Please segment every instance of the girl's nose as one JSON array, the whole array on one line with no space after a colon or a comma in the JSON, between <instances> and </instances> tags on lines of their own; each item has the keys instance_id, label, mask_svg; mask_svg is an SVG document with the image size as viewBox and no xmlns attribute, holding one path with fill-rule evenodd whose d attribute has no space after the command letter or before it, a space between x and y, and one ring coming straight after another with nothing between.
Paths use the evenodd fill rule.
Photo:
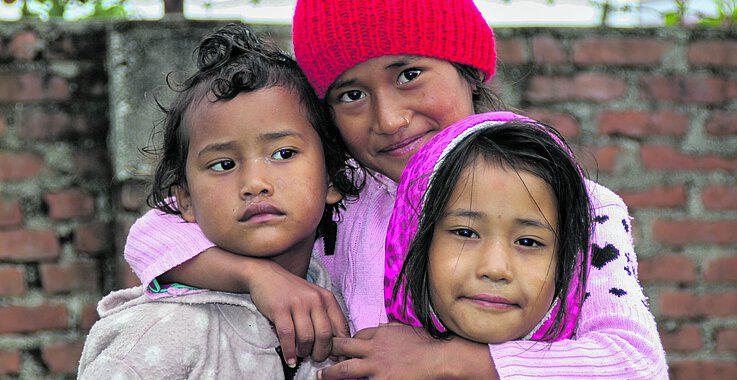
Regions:
<instances>
[{"instance_id":1,"label":"girl's nose","mask_svg":"<svg viewBox=\"0 0 737 380\"><path fill-rule=\"evenodd\" d=\"M407 127L410 123L410 119L405 114L401 114L388 115L388 114L378 118L377 125L377 132L381 134L393 135L403 128Z\"/></svg>"},{"instance_id":2,"label":"girl's nose","mask_svg":"<svg viewBox=\"0 0 737 380\"><path fill-rule=\"evenodd\" d=\"M258 196L270 196L273 194L274 190L272 183L268 176L269 171L265 164L254 163L251 165L247 165L244 171L242 181L242 185L240 193L242 198L247 199Z\"/></svg>"},{"instance_id":3,"label":"girl's nose","mask_svg":"<svg viewBox=\"0 0 737 380\"><path fill-rule=\"evenodd\" d=\"M481 252L479 254L477 266L477 277L483 280L497 282L510 283L513 279L512 256L514 253L512 248L503 243L495 242Z\"/></svg>"},{"instance_id":4,"label":"girl's nose","mask_svg":"<svg viewBox=\"0 0 737 380\"><path fill-rule=\"evenodd\" d=\"M373 105L376 124L375 129L377 133L392 135L398 132L403 128L405 128L410 125L412 114L408 110L401 106L401 99L391 94L390 90L382 91L378 91L374 94L375 98Z\"/></svg>"}]
</instances>

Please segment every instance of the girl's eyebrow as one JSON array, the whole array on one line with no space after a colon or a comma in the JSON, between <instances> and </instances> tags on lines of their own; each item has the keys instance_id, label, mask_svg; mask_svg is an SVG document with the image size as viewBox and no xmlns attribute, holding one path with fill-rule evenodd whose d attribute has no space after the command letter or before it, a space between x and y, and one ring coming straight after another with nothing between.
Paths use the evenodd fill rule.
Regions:
<instances>
[{"instance_id":1,"label":"girl's eyebrow","mask_svg":"<svg viewBox=\"0 0 737 380\"><path fill-rule=\"evenodd\" d=\"M288 137L293 137L304 140L303 134L295 131L285 130L275 132L263 133L258 136L259 143L273 142ZM206 145L206 146L198 152L198 158L207 153L227 151L228 150L236 150L238 145L235 141L227 141L225 142L214 143Z\"/></svg>"},{"instance_id":2,"label":"girl's eyebrow","mask_svg":"<svg viewBox=\"0 0 737 380\"><path fill-rule=\"evenodd\" d=\"M467 209L454 209L443 213L442 218L454 217L455 218L468 218L474 220L484 219L489 218L487 214L483 212L475 211ZM514 222L518 225L523 226L527 226L545 229L554 232L553 228L548 224L536 219L524 218L515 218Z\"/></svg>"},{"instance_id":3,"label":"girl's eyebrow","mask_svg":"<svg viewBox=\"0 0 737 380\"><path fill-rule=\"evenodd\" d=\"M394 61L384 67L385 70L396 68L408 65L420 59L422 57L410 55L398 55ZM345 87L349 87L354 85L357 81L353 78L343 80L337 79L331 87L330 86L330 91L336 90Z\"/></svg>"},{"instance_id":4,"label":"girl's eyebrow","mask_svg":"<svg viewBox=\"0 0 737 380\"><path fill-rule=\"evenodd\" d=\"M303 134L296 131L290 130L285 130L281 131L278 131L260 134L259 137L260 142L269 142L277 140L288 137L293 137L301 139L305 139L304 138Z\"/></svg>"},{"instance_id":5,"label":"girl's eyebrow","mask_svg":"<svg viewBox=\"0 0 737 380\"><path fill-rule=\"evenodd\" d=\"M202 149L198 153L198 158L208 153L215 152L220 152L234 149L237 144L233 141L228 141L228 142L208 144Z\"/></svg>"}]
</instances>

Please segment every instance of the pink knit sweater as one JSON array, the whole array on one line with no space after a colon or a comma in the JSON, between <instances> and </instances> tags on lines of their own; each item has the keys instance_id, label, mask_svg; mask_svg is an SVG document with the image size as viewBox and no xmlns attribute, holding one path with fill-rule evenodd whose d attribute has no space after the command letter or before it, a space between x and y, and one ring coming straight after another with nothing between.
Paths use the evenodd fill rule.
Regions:
<instances>
[{"instance_id":1,"label":"pink knit sweater","mask_svg":"<svg viewBox=\"0 0 737 380\"><path fill-rule=\"evenodd\" d=\"M632 241L630 219L626 206L618 196L606 188L592 182L588 184L595 204L596 222L591 273L587 287L589 297L581 311L576 339L559 341L546 346L530 341L516 341L488 346L496 368L502 379L544 378L549 379L663 379L668 377L665 356L655 323L637 279L637 263ZM345 300L352 332L387 322L384 306L384 246L386 231L394 202L396 183L378 174L376 179L370 178L358 201L348 205L339 228L335 256L321 256L336 288L342 291ZM125 258L144 284L148 284L156 277L213 246L202 234L196 224L182 223L179 217L150 211L132 226L125 249ZM175 295L187 291L177 288ZM157 298L163 294L148 293Z\"/></svg>"}]
</instances>

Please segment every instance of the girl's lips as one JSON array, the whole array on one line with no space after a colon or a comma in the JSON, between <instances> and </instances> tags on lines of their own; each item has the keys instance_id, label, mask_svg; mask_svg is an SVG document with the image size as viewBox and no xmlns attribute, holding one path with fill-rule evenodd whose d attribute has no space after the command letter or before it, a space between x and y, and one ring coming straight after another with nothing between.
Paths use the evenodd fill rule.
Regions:
<instances>
[{"instance_id":1,"label":"girl's lips","mask_svg":"<svg viewBox=\"0 0 737 380\"><path fill-rule=\"evenodd\" d=\"M503 297L498 296L494 296L486 294L478 294L476 295L462 297L473 303L484 308L485 308L502 310L520 306L512 301Z\"/></svg>"},{"instance_id":2,"label":"girl's lips","mask_svg":"<svg viewBox=\"0 0 737 380\"><path fill-rule=\"evenodd\" d=\"M282 211L273 205L265 202L258 202L248 206L243 214L239 220L239 222L248 222L255 223L266 222L271 220L277 217L284 215Z\"/></svg>"},{"instance_id":3,"label":"girl's lips","mask_svg":"<svg viewBox=\"0 0 737 380\"><path fill-rule=\"evenodd\" d=\"M387 154L393 156L404 156L411 152L418 150L426 141L425 137L431 132L426 132L419 135L416 135L396 143L390 145L379 150L379 153Z\"/></svg>"}]
</instances>

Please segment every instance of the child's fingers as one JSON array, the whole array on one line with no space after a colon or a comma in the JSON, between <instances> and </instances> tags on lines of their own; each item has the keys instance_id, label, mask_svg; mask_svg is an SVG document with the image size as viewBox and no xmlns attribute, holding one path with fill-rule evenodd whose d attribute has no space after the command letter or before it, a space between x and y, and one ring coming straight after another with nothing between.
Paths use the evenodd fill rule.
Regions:
<instances>
[{"instance_id":1,"label":"child's fingers","mask_svg":"<svg viewBox=\"0 0 737 380\"><path fill-rule=\"evenodd\" d=\"M303 310L294 310L292 316L293 316L294 326L296 334L296 352L299 357L306 357L311 353L315 337L315 331L313 325L313 321L308 310Z\"/></svg>"},{"instance_id":2,"label":"child's fingers","mask_svg":"<svg viewBox=\"0 0 737 380\"><path fill-rule=\"evenodd\" d=\"M370 377L370 371L365 362L359 359L349 359L333 365L319 370L317 376L318 380L342 379L351 378L366 378Z\"/></svg>"},{"instance_id":3,"label":"child's fingers","mask_svg":"<svg viewBox=\"0 0 737 380\"><path fill-rule=\"evenodd\" d=\"M330 292L328 301L326 303L326 310L329 321L332 328L332 335L338 337L350 337L350 331L348 323L343 312L334 295Z\"/></svg>"},{"instance_id":4,"label":"child's fingers","mask_svg":"<svg viewBox=\"0 0 737 380\"><path fill-rule=\"evenodd\" d=\"M337 337L332 339L332 355L340 357L361 358L365 357L370 348L370 342L361 338ZM367 331L372 329L361 330L366 335L373 335Z\"/></svg>"},{"instance_id":5,"label":"child's fingers","mask_svg":"<svg viewBox=\"0 0 737 380\"><path fill-rule=\"evenodd\" d=\"M289 366L296 366L297 360L297 356L295 344L295 328L290 314L279 313L284 317L278 317L274 319L273 324L278 337L284 358Z\"/></svg>"},{"instance_id":6,"label":"child's fingers","mask_svg":"<svg viewBox=\"0 0 737 380\"><path fill-rule=\"evenodd\" d=\"M312 349L311 358L317 362L322 362L329 356L332 345L332 338L333 336L331 324L325 309L321 307L313 309L311 314L315 335L314 343Z\"/></svg>"}]
</instances>

